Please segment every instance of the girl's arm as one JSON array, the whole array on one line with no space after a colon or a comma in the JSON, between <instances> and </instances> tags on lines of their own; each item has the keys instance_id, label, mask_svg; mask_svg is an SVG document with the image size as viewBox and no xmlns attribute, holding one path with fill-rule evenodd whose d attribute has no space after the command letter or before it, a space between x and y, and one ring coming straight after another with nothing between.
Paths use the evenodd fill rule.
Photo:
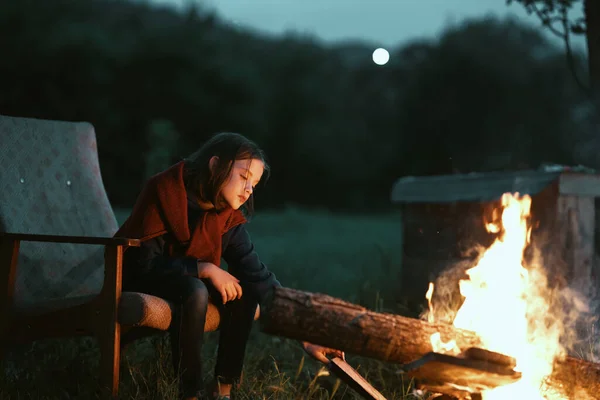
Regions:
<instances>
[{"instance_id":1,"label":"girl's arm","mask_svg":"<svg viewBox=\"0 0 600 400\"><path fill-rule=\"evenodd\" d=\"M259 304L268 295L272 288L281 285L274 275L260 260L255 250L248 233L242 224L224 235L223 246L223 257L228 264L230 273L245 283L250 285L259 299ZM328 356L335 356L344 358L344 352L318 345L312 344L308 342L300 341L303 348L310 356L319 361L326 364L329 362Z\"/></svg>"},{"instance_id":2,"label":"girl's arm","mask_svg":"<svg viewBox=\"0 0 600 400\"><path fill-rule=\"evenodd\" d=\"M250 288L258 298L260 303L266 297L273 287L281 285L274 275L260 259L256 251L248 233L243 224L234 228L223 236L223 257L227 263L231 274L240 280L243 285Z\"/></svg>"}]
</instances>

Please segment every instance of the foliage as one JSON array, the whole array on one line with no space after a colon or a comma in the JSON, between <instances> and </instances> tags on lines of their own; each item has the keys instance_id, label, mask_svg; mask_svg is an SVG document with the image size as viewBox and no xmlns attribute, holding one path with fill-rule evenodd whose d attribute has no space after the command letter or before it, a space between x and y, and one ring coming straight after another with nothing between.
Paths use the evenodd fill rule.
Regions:
<instances>
[{"instance_id":1,"label":"foliage","mask_svg":"<svg viewBox=\"0 0 600 400\"><path fill-rule=\"evenodd\" d=\"M506 0L508 5L514 2L520 3L525 9L530 14L536 15L545 28L564 42L568 64L578 85L585 93L589 93L589 85L585 84L579 76L578 67L576 62L573 57L571 45L571 35L587 35L587 24L585 16L580 17L573 19L569 18L569 12L583 0ZM596 73L591 71L589 73Z\"/></svg>"},{"instance_id":2,"label":"foliage","mask_svg":"<svg viewBox=\"0 0 600 400\"><path fill-rule=\"evenodd\" d=\"M267 399L274 400L303 399L326 400L340 399L357 400L362 399L346 385L334 377L320 364L307 358L297 342L263 335L255 331L251 335L242 385L236 395L239 400L252 400ZM99 357L91 340L72 339L59 341L46 341L38 343L29 351L24 361L32 367L18 379L0 376L0 400L18 399L31 400L99 399L96 370ZM139 340L125 349L121 369L120 398L126 400L178 400L176 382L171 369L170 348L167 334ZM412 393L412 381L397 373L393 365L361 357L349 356L348 361L390 400L424 400L428 398ZM214 368L217 343L217 335L213 333L207 335L204 368L209 371ZM84 353L87 358L82 365Z\"/></svg>"},{"instance_id":3,"label":"foliage","mask_svg":"<svg viewBox=\"0 0 600 400\"><path fill-rule=\"evenodd\" d=\"M508 5L514 2L520 3L525 8L528 13L537 15L540 19L541 23L557 35L561 37L568 33L577 34L585 34L586 30L586 22L584 17L580 17L569 21L568 12L583 0L506 0ZM560 27L556 27L558 23Z\"/></svg>"},{"instance_id":4,"label":"foliage","mask_svg":"<svg viewBox=\"0 0 600 400\"><path fill-rule=\"evenodd\" d=\"M539 167L540 162L585 163L591 160L573 149L569 138L587 129L586 123L571 117L581 104L581 96L561 58L561 51L544 40L538 32L510 20L471 20L448 28L438 39L413 41L389 50L392 58L384 67L371 62L372 46L360 42L326 45L310 37L291 34L275 38L232 26L200 8L177 11L121 0L25 0L0 3L0 44L5 62L0 65L0 114L92 122L96 129L102 174L112 204L131 207L147 174L192 152L215 131L238 131L254 139L267 150L273 169L270 183L256 194L262 208L289 204L369 211L389 208L389 189L399 176ZM148 135L157 127L165 133L160 140ZM166 132L178 132L165 149Z\"/></svg>"},{"instance_id":5,"label":"foliage","mask_svg":"<svg viewBox=\"0 0 600 400\"><path fill-rule=\"evenodd\" d=\"M148 128L146 139L150 149L145 154L145 170L146 168L145 178L148 178L157 173L169 167L177 151L177 147L179 142L179 134L175 130L171 121L166 120L153 120Z\"/></svg>"}]
</instances>

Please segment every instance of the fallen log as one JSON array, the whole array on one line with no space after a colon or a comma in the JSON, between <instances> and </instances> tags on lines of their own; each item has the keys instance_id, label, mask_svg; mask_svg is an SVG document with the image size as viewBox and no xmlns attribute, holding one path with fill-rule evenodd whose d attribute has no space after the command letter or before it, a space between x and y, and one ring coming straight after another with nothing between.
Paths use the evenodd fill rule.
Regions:
<instances>
[{"instance_id":1,"label":"fallen log","mask_svg":"<svg viewBox=\"0 0 600 400\"><path fill-rule=\"evenodd\" d=\"M265 312L261 318L261 328L265 333L314 343L342 350L349 353L376 359L391 363L407 364L433 351L430 339L431 334L439 332L444 343L454 339L461 350L473 347L481 347L482 343L474 333L445 324L428 323L427 321L390 314L370 311L365 308L327 295L317 294L286 288L277 288L267 303ZM552 392L558 393L567 399L581 399L600 400L600 365L572 357L568 357L555 363L554 371L547 383ZM409 374L419 380L419 370Z\"/></svg>"}]
</instances>

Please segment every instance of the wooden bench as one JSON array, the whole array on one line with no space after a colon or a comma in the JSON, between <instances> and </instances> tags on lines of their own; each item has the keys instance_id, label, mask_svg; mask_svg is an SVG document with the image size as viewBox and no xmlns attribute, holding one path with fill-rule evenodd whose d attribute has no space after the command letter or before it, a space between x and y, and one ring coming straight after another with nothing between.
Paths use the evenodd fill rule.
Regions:
<instances>
[{"instance_id":1,"label":"wooden bench","mask_svg":"<svg viewBox=\"0 0 600 400\"><path fill-rule=\"evenodd\" d=\"M117 221L106 194L100 171L94 126L85 122L66 122L4 116L0 117L0 358L11 343L20 343L53 337L94 336L98 341L101 353L100 378L108 396L118 396L120 354L122 343L149 333L168 330L175 309L172 304L158 297L136 292L121 292L121 272L123 253L128 247L141 245L138 239L112 238L118 228ZM210 303L204 331L213 331L219 328L220 318L218 307Z\"/></svg>"}]
</instances>

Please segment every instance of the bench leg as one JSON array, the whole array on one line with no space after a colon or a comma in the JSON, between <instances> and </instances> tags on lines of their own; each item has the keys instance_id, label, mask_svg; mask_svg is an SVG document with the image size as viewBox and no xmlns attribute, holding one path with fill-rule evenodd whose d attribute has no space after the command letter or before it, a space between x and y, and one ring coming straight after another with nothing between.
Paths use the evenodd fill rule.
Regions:
<instances>
[{"instance_id":1,"label":"bench leg","mask_svg":"<svg viewBox=\"0 0 600 400\"><path fill-rule=\"evenodd\" d=\"M117 399L118 395L120 367L120 324L114 323L109 324L111 325L105 335L98 337L100 349L100 382L103 393L102 398Z\"/></svg>"},{"instance_id":2,"label":"bench leg","mask_svg":"<svg viewBox=\"0 0 600 400\"><path fill-rule=\"evenodd\" d=\"M0 241L0 361L4 358L8 349L9 335L9 327L11 323L11 317L14 298L16 275L16 270L20 245L18 240L2 238Z\"/></svg>"}]
</instances>

